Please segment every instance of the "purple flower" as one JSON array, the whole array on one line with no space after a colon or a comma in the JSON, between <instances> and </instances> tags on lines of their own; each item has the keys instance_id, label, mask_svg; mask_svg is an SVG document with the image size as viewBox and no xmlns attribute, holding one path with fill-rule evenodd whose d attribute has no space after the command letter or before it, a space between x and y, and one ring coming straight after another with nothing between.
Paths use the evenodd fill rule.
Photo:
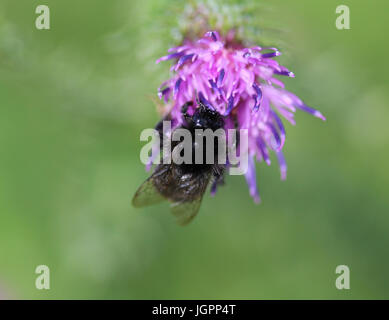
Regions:
<instances>
[{"instance_id":1,"label":"purple flower","mask_svg":"<svg viewBox=\"0 0 389 320\"><path fill-rule=\"evenodd\" d=\"M209 31L200 39L194 41L187 39L181 46L170 49L168 55L157 60L157 63L174 58L174 64L171 69L173 76L163 83L159 91L159 97L165 101L167 111L179 126L183 122L181 107L188 101L194 101L192 108L196 108L196 96L205 105L216 110L231 120L237 119L239 129L248 129L249 137L249 166L246 177L250 192L255 201L260 202L256 184L255 159L259 161L264 161L270 166L269 151L274 150L279 163L282 179L286 178L286 165L282 151L285 141L285 131L281 118L285 119L295 125L294 114L296 110L300 109L324 120L326 119L320 112L307 106L294 94L284 89L284 83L278 78L283 76L294 77L294 74L273 59L281 54L279 50L275 48L255 47L245 48L239 42L231 40L232 37L224 38L215 31Z\"/></svg>"}]
</instances>

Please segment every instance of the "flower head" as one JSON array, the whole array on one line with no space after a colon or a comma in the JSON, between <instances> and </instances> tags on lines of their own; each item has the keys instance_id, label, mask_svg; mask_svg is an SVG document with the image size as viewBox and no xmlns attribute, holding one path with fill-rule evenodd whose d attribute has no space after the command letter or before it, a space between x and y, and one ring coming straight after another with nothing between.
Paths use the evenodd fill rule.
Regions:
<instances>
[{"instance_id":1,"label":"flower head","mask_svg":"<svg viewBox=\"0 0 389 320\"><path fill-rule=\"evenodd\" d=\"M181 106L188 101L195 102L197 96L199 101L207 107L216 109L219 113L225 116L226 128L231 127L237 122L238 129L248 129L248 137L249 167L246 174L246 179L249 186L250 193L256 202L260 201L256 183L255 159L270 164L269 151L275 151L278 160L282 179L286 179L286 165L282 151L285 141L285 131L282 118L295 125L294 114L297 108L324 120L326 119L320 112L306 105L294 94L284 89L284 85L280 77L294 77L293 73L273 59L281 54L277 48L255 46L246 48L239 42L234 40L234 32L229 32L224 38L215 31L208 31L202 38L194 40L185 39L181 46L169 49L169 54L157 60L157 63L167 60L173 60L172 77L163 83L158 90L158 96L166 103L166 111L177 125L183 122ZM194 109L198 107L198 103L194 103L190 108Z\"/></svg>"}]
</instances>

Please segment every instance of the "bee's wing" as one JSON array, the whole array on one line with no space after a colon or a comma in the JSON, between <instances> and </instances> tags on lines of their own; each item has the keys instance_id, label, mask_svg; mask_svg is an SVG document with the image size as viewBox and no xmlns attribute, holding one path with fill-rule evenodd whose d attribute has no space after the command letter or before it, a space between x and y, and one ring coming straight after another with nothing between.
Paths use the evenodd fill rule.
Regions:
<instances>
[{"instance_id":1,"label":"bee's wing","mask_svg":"<svg viewBox=\"0 0 389 320\"><path fill-rule=\"evenodd\" d=\"M190 222L191 222L198 212L201 204L202 198L202 194L200 197L192 201L184 202L176 202L172 203L170 208L172 213L177 219L177 223L182 226L186 225Z\"/></svg>"},{"instance_id":2,"label":"bee's wing","mask_svg":"<svg viewBox=\"0 0 389 320\"><path fill-rule=\"evenodd\" d=\"M164 201L165 199L158 191L154 185L152 180L153 176L151 176L139 187L134 196L132 200L132 205L135 207L142 207L155 204Z\"/></svg>"},{"instance_id":3,"label":"bee's wing","mask_svg":"<svg viewBox=\"0 0 389 320\"><path fill-rule=\"evenodd\" d=\"M181 186L180 193L187 195L180 200L175 201L171 203L171 211L177 219L177 223L183 226L191 222L198 212L201 205L202 199L205 192L209 183L211 176L210 172L199 175L192 175L189 179L191 183L183 183Z\"/></svg>"},{"instance_id":4,"label":"bee's wing","mask_svg":"<svg viewBox=\"0 0 389 320\"><path fill-rule=\"evenodd\" d=\"M187 174L183 175L176 167L168 165L158 165L154 172L138 189L132 201L134 207L142 207L158 203L166 200L171 203L171 212L176 216L178 224L182 225L186 225L195 217L199 210L204 193L210 180L211 173L207 172L200 174Z\"/></svg>"}]
</instances>

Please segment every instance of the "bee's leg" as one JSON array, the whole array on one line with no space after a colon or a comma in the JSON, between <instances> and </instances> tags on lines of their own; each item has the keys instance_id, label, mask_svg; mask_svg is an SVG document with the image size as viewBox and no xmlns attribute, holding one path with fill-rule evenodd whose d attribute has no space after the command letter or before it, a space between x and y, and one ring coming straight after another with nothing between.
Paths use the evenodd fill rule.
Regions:
<instances>
[{"instance_id":1,"label":"bee's leg","mask_svg":"<svg viewBox=\"0 0 389 320\"><path fill-rule=\"evenodd\" d=\"M213 182L211 188L211 195L215 195L215 194L219 185L224 185L225 181L224 180L224 174L225 170L224 166L219 165L215 165L213 168L213 178L214 176Z\"/></svg>"},{"instance_id":2,"label":"bee's leg","mask_svg":"<svg viewBox=\"0 0 389 320\"><path fill-rule=\"evenodd\" d=\"M193 105L193 102L191 101L186 102L181 108L181 111L185 120L188 124L191 122L191 118L193 118L186 112L188 111L188 107Z\"/></svg>"},{"instance_id":3,"label":"bee's leg","mask_svg":"<svg viewBox=\"0 0 389 320\"><path fill-rule=\"evenodd\" d=\"M159 121L155 127L155 129L158 133L160 141L160 148L164 147L163 146L163 121L166 119L163 119Z\"/></svg>"},{"instance_id":4,"label":"bee's leg","mask_svg":"<svg viewBox=\"0 0 389 320\"><path fill-rule=\"evenodd\" d=\"M181 111L184 116L185 118L185 116L189 116L187 112L188 111L188 107L193 105L193 102L191 101L186 102L181 108Z\"/></svg>"}]
</instances>

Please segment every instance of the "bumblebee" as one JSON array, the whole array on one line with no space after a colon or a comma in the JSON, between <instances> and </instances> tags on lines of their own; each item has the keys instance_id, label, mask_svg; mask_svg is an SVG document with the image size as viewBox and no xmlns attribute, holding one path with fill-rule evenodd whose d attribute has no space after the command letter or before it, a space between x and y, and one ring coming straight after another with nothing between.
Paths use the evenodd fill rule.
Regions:
<instances>
[{"instance_id":1,"label":"bumblebee","mask_svg":"<svg viewBox=\"0 0 389 320\"><path fill-rule=\"evenodd\" d=\"M214 148L210 151L203 142L202 146L204 160L207 156L207 152L213 152L214 163L210 164L205 161L201 163L196 162L177 164L173 162L166 164L162 163L156 166L154 171L150 177L139 187L134 196L132 201L133 207L142 207L158 203L167 200L170 204L171 211L176 218L179 225L186 225L195 217L199 210L203 196L210 182L213 181L211 191L215 191L218 185L224 184L224 180L225 164L218 164L218 144L214 144ZM195 109L191 116L188 112L188 107L193 105L193 101L188 101L182 108L184 123L178 128L183 128L188 130L192 137L192 156L193 160L199 147L195 140L196 129L200 129L204 130L209 129L215 131L224 127L224 121L222 116L214 109L209 107L198 101L199 108ZM163 137L162 121L156 125L160 138ZM178 141L171 141L171 151L178 145Z\"/></svg>"}]
</instances>

